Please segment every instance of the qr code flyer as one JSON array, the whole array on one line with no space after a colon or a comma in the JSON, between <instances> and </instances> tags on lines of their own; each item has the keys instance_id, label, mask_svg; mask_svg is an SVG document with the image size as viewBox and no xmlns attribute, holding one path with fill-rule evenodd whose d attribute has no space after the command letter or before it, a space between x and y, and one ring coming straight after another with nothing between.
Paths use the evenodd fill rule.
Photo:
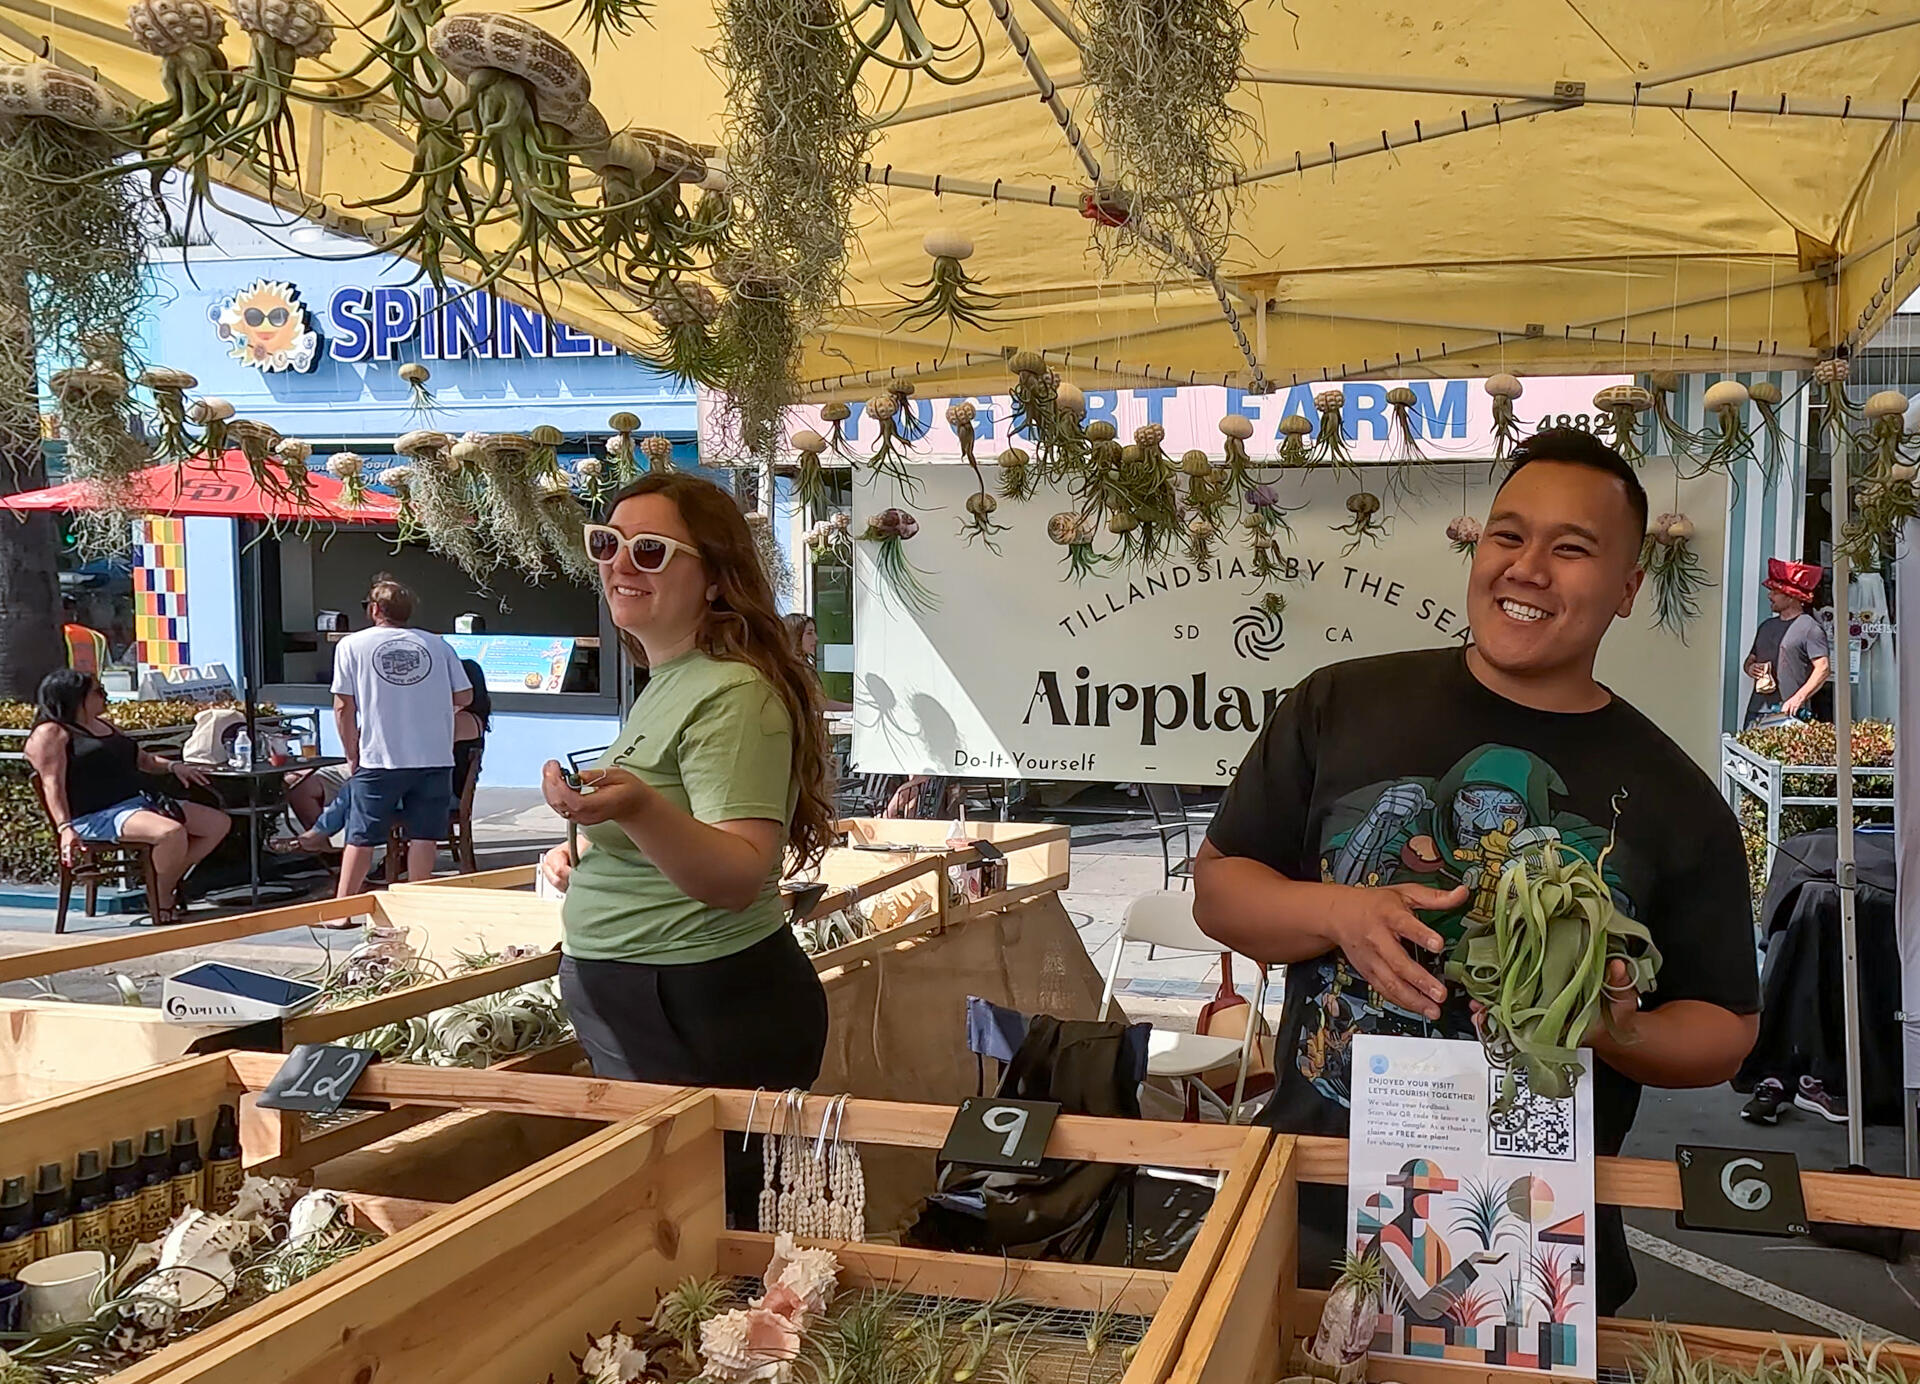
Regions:
<instances>
[{"instance_id":1,"label":"qr code flyer","mask_svg":"<svg viewBox=\"0 0 1920 1384\"><path fill-rule=\"evenodd\" d=\"M1373 1346L1375 1353L1546 1371L1591 1379L1595 1374L1595 1313L1592 1281L1594 1186L1592 1057L1569 1099L1534 1094L1519 1074L1513 1100L1495 1116L1505 1077L1472 1041L1355 1035L1347 1242L1356 1254L1377 1254L1386 1284Z\"/></svg>"}]
</instances>

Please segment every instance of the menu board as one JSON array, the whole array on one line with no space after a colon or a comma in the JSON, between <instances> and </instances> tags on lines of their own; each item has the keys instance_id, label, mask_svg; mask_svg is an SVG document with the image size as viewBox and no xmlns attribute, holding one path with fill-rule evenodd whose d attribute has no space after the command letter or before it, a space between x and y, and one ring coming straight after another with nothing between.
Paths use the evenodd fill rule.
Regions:
<instances>
[{"instance_id":1,"label":"menu board","mask_svg":"<svg viewBox=\"0 0 1920 1384\"><path fill-rule=\"evenodd\" d=\"M489 693L556 693L561 691L576 641L574 637L503 634L449 634L445 637L460 658L477 660L484 671L486 688Z\"/></svg>"}]
</instances>

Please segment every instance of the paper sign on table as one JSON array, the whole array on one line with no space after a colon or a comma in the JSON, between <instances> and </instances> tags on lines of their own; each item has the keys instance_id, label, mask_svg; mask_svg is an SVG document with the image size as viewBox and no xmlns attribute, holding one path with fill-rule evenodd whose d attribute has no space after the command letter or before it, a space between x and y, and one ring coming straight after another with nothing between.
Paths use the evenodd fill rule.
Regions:
<instances>
[{"instance_id":1,"label":"paper sign on table","mask_svg":"<svg viewBox=\"0 0 1920 1384\"><path fill-rule=\"evenodd\" d=\"M1588 1378L1595 1376L1593 1095L1590 1058L1572 1097L1562 1100L1533 1096L1522 1084L1511 1111L1493 1115L1502 1077L1474 1041L1357 1035L1353 1042L1348 1243L1355 1253L1378 1252L1387 1282L1374 1353L1558 1372Z\"/></svg>"}]
</instances>

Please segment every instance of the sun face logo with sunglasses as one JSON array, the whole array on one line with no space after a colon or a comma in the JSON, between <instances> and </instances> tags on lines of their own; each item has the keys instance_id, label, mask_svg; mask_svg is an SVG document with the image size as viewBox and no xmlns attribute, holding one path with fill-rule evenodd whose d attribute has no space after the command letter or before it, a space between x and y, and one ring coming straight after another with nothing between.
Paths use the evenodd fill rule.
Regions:
<instances>
[{"instance_id":1,"label":"sun face logo with sunglasses","mask_svg":"<svg viewBox=\"0 0 1920 1384\"><path fill-rule=\"evenodd\" d=\"M227 302L218 306L213 319L220 338L229 343L229 355L235 360L263 371L307 371L313 366L319 342L317 334L309 328L306 308L298 301L298 290L289 283L259 279L241 289Z\"/></svg>"}]
</instances>

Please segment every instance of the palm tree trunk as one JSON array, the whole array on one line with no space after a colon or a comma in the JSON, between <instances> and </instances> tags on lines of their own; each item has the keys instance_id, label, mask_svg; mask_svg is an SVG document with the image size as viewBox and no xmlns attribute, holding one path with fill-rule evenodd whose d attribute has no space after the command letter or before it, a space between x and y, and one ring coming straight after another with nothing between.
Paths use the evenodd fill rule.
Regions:
<instances>
[{"instance_id":1,"label":"palm tree trunk","mask_svg":"<svg viewBox=\"0 0 1920 1384\"><path fill-rule=\"evenodd\" d=\"M66 662L59 615L56 520L49 514L35 514L22 521L16 516L0 513L0 699L33 700L40 679ZM0 335L7 339L9 349L0 349L0 496L45 487L48 478L40 438L38 395L26 283L0 281Z\"/></svg>"}]
</instances>

